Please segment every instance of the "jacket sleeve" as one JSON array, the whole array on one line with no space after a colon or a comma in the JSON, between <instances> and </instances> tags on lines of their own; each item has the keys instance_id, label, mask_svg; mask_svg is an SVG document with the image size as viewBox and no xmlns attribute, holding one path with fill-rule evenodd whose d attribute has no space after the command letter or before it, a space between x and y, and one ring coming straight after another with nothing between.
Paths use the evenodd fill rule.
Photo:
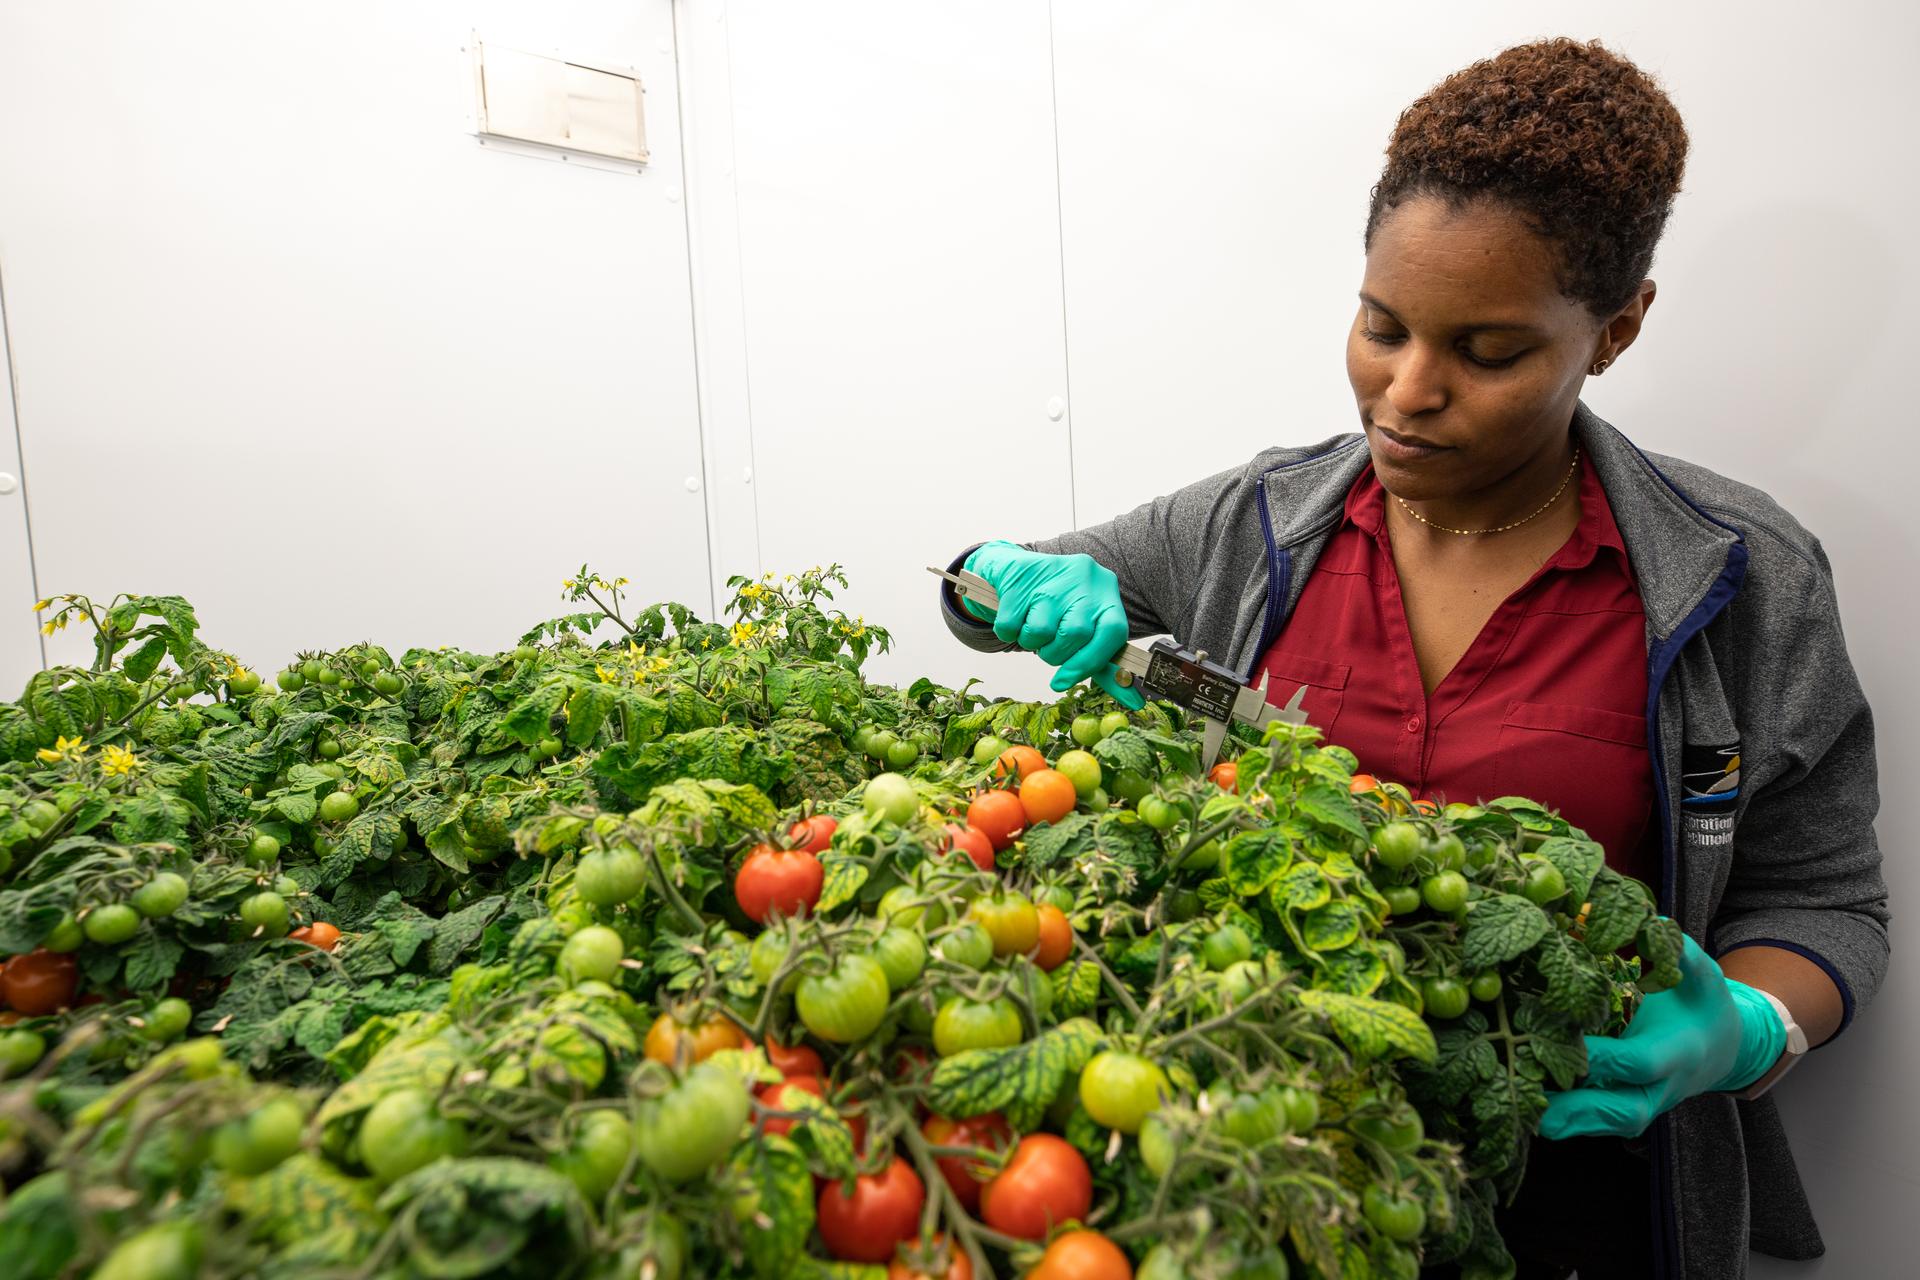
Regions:
<instances>
[{"instance_id":1,"label":"jacket sleeve","mask_svg":"<svg viewBox=\"0 0 1920 1280\"><path fill-rule=\"evenodd\" d=\"M1777 584L1798 604L1755 611L1778 621L1743 642L1755 656L1744 698L1754 730L1747 733L1758 786L1739 820L1729 878L1712 929L1711 950L1716 954L1751 945L1773 945L1795 952L1821 967L1839 988L1843 1001L1842 1031L1873 996L1887 970L1889 909L1874 821L1879 802L1872 713L1846 650L1829 564L1816 542L1802 581Z\"/></svg>"},{"instance_id":2,"label":"jacket sleeve","mask_svg":"<svg viewBox=\"0 0 1920 1280\"><path fill-rule=\"evenodd\" d=\"M1202 582L1206 548L1236 486L1252 482L1257 461L1225 470L1140 506L1106 523L1019 545L1047 554L1086 554L1116 575L1132 638L1181 631ZM962 609L949 584L940 585L942 615L955 636L970 647L987 653L1015 647L999 641L988 624L978 622ZM961 552L948 567L956 572L979 543Z\"/></svg>"}]
</instances>

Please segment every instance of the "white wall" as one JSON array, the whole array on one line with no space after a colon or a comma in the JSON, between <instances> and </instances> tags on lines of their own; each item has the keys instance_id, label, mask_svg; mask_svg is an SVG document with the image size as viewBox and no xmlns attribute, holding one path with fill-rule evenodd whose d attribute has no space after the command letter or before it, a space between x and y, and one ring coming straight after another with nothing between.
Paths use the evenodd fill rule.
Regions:
<instances>
[{"instance_id":1,"label":"white wall","mask_svg":"<svg viewBox=\"0 0 1920 1280\"><path fill-rule=\"evenodd\" d=\"M276 6L0 3L0 228L40 590L180 590L201 602L211 636L269 664L295 644L360 638L489 644L550 609L557 576L586 558L702 608L723 576L840 560L855 574L845 604L900 634L886 676L988 674L990 691L1037 693L1045 678L1032 657L977 658L944 637L922 567L978 537L1039 535L1098 520L1274 443L1315 440L1353 423L1340 355L1358 281L1364 202L1396 113L1438 78L1509 44L1551 32L1604 38L1665 80L1694 136L1688 183L1654 272L1662 290L1641 343L1588 392L1592 405L1648 448L1685 455L1768 489L1822 537L1835 564L1855 660L1878 713L1883 778L1913 775L1920 700L1903 664L1919 619L1906 590L1875 591L1884 565L1900 576L1915 560L1904 504L1906 387L1920 322L1898 303L1917 286L1909 78L1920 22L1905 4L1527 4L1318 6L1130 0L883 0L329 6L318 19ZM1806 1268L1757 1260L1754 1275L1892 1276L1920 1184L1920 1120L1903 1069L1920 1054L1920 962L1902 945L1877 1005L1779 1091L1831 1253ZM463 130L456 48L471 26L506 43L637 65L647 81L652 167L631 179L483 151ZM1914 819L1890 807L1880 825L1897 907L1913 892ZM0 592L27 551L0 494Z\"/></svg>"},{"instance_id":2,"label":"white wall","mask_svg":"<svg viewBox=\"0 0 1920 1280\"><path fill-rule=\"evenodd\" d=\"M8 3L0 6L0 240L40 591L183 593L199 606L205 637L271 672L299 646L445 644L503 647L530 623L563 611L559 583L583 563L632 578L638 594L711 608L704 503L696 396L671 5L665 0L524 5L502 0L426 4ZM637 70L645 86L652 161L645 172L613 172L489 149L468 132L473 74L463 48L471 31L500 44ZM56 662L87 653L72 630L50 645Z\"/></svg>"}]
</instances>

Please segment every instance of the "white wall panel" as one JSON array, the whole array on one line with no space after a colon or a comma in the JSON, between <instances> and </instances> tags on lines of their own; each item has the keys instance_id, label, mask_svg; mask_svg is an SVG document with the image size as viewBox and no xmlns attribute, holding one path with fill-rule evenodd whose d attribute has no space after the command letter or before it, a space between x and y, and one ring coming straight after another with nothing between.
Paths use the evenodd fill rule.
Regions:
<instances>
[{"instance_id":1,"label":"white wall panel","mask_svg":"<svg viewBox=\"0 0 1920 1280\"><path fill-rule=\"evenodd\" d=\"M268 668L299 646L349 643L507 645L527 623L560 612L560 580L584 562L632 578L635 593L710 609L669 1L274 5L204 3L7 5L0 15L0 249L5 261L41 582L45 590L179 592L197 603L208 639ZM498 44L636 70L646 84L652 164L643 175L513 155L469 135L473 72L462 49L471 30Z\"/></svg>"},{"instance_id":2,"label":"white wall panel","mask_svg":"<svg viewBox=\"0 0 1920 1280\"><path fill-rule=\"evenodd\" d=\"M4 276L0 274L0 698L16 698L26 682L44 663L37 618L31 607L37 596L33 578L27 499L15 425L4 307Z\"/></svg>"},{"instance_id":3,"label":"white wall panel","mask_svg":"<svg viewBox=\"0 0 1920 1280\"><path fill-rule=\"evenodd\" d=\"M993 692L1040 693L1046 673L1030 655L984 658L954 643L938 617L928 564L943 563L972 540L1050 535L1071 525L1070 459L1046 7L1017 0L965 5L872 0L826 7L738 0L728 5L691 5L700 41L708 22L724 27L731 80L731 134L739 283L739 306L751 427L752 485L722 484L722 495L750 487L758 512L757 562L778 573L838 559L853 578L843 604L894 629L899 647L872 668L888 678L986 676Z\"/></svg>"},{"instance_id":4,"label":"white wall panel","mask_svg":"<svg viewBox=\"0 0 1920 1280\"><path fill-rule=\"evenodd\" d=\"M1641 342L1587 392L1590 405L1648 449L1682 455L1768 490L1821 537L1834 563L1852 654L1877 714L1881 771L1890 801L1920 766L1920 696L1909 658L1920 612L1905 585L1916 546L1907 482L1912 354L1920 345L1920 317L1900 303L1920 286L1910 215L1920 196L1911 156L1915 110L1907 85L1920 28L1913 6L1862 0L1826 6L1624 3L1601 10L1565 3L1278 5L1245 0L1176 5L1145 0L1054 0L1067 309L1075 398L1074 464L1081 520L1090 524L1277 443L1308 443L1358 426L1342 360L1361 275L1364 209L1397 114L1431 84L1474 60L1547 33L1602 38L1663 79L1693 136L1686 185L1653 272L1661 287ZM1909 1066L1920 1054L1920 959L1897 927L1892 976L1861 1023L1780 1086L1782 1104L1830 1252L1805 1268L1756 1257L1754 1275L1910 1275L1903 1230L1920 1188L1920 1108L1913 1105ZM1891 803L1879 826L1898 913L1920 889L1908 851L1920 838L1912 813Z\"/></svg>"}]
</instances>

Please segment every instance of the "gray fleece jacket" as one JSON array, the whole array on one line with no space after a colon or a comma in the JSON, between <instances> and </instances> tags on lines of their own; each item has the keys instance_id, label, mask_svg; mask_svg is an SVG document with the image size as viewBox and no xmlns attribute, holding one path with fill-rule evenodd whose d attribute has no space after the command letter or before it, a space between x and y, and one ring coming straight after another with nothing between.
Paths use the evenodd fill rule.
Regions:
<instances>
[{"instance_id":1,"label":"gray fleece jacket","mask_svg":"<svg viewBox=\"0 0 1920 1280\"><path fill-rule=\"evenodd\" d=\"M1871 998L1887 970L1889 913L1874 825L1878 796L1872 715L1846 651L1829 563L1817 539L1765 494L1682 460L1646 454L1581 403L1571 423L1613 509L1644 604L1648 669L1646 735L1663 835L1661 905L1713 955L1762 943L1795 951L1825 970L1843 994L1843 1030ZM1047 554L1087 554L1116 573L1133 636L1169 634L1250 676L1285 624L1369 454L1363 435L1349 433L1306 448L1275 448L1101 525L1022 545ZM1655 1241L1664 1276L1722 1280L1745 1276L1748 1246L1789 1260L1817 1257L1824 1251L1773 1101L1716 1094L1692 1098L1662 1118L1652 1132ZM942 612L960 641L983 652L1007 649L942 587Z\"/></svg>"}]
</instances>

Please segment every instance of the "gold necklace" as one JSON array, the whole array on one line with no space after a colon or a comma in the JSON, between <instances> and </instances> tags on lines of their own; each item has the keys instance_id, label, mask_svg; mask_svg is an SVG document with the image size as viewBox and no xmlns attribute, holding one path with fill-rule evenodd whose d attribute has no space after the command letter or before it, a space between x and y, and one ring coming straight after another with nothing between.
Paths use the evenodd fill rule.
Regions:
<instances>
[{"instance_id":1,"label":"gold necklace","mask_svg":"<svg viewBox=\"0 0 1920 1280\"><path fill-rule=\"evenodd\" d=\"M1569 469L1560 486L1544 504L1526 517L1508 524L1489 529L1475 530L1456 529L1438 524L1423 517L1396 494L1395 499L1413 518L1438 530L1459 535L1479 535L1492 534L1512 529L1529 522L1544 513L1556 502L1570 482L1579 459L1579 452L1577 446Z\"/></svg>"}]
</instances>

